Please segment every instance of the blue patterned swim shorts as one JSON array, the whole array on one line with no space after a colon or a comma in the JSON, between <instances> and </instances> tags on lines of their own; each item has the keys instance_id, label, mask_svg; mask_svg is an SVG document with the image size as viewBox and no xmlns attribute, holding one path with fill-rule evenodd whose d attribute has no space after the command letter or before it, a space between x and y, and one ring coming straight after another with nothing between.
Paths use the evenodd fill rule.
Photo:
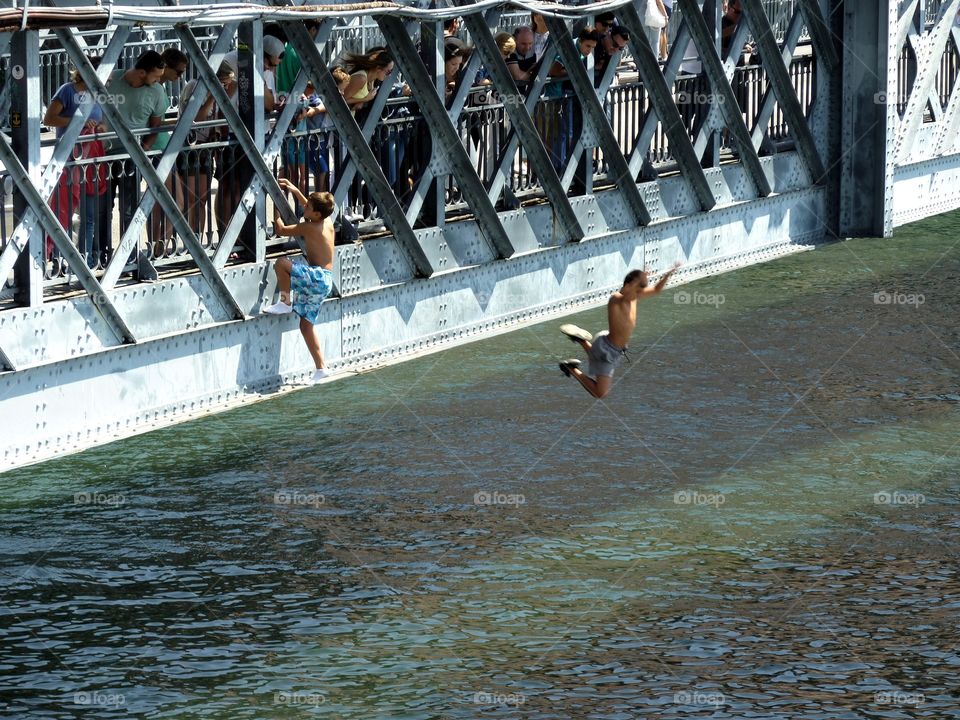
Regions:
<instances>
[{"instance_id":1,"label":"blue patterned swim shorts","mask_svg":"<svg viewBox=\"0 0 960 720\"><path fill-rule=\"evenodd\" d=\"M291 269L291 288L293 299L293 309L296 314L313 324L317 322L323 301L331 293L333 282L333 275L331 270L317 266L308 265L305 258L301 257L296 258Z\"/></svg>"}]
</instances>

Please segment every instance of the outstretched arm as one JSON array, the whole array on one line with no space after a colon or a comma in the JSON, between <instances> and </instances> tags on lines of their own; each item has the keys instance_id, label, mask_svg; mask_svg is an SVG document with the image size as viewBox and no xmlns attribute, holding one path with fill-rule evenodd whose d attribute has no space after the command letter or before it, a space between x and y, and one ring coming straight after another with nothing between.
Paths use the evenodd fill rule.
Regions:
<instances>
[{"instance_id":1,"label":"outstretched arm","mask_svg":"<svg viewBox=\"0 0 960 720\"><path fill-rule=\"evenodd\" d=\"M282 236L286 237L295 236L304 236L304 232L310 223L285 224L278 214L274 220L274 231L277 236Z\"/></svg>"},{"instance_id":2,"label":"outstretched arm","mask_svg":"<svg viewBox=\"0 0 960 720\"><path fill-rule=\"evenodd\" d=\"M656 284L652 287L648 287L644 288L643 293L645 295L651 295L659 293L664 289L670 277L681 265L679 261L674 264L672 268L666 272Z\"/></svg>"},{"instance_id":3,"label":"outstretched arm","mask_svg":"<svg viewBox=\"0 0 960 720\"><path fill-rule=\"evenodd\" d=\"M299 188L287 178L281 178L277 181L282 190L291 192L294 196L295 200L304 208L307 204L307 199Z\"/></svg>"}]
</instances>

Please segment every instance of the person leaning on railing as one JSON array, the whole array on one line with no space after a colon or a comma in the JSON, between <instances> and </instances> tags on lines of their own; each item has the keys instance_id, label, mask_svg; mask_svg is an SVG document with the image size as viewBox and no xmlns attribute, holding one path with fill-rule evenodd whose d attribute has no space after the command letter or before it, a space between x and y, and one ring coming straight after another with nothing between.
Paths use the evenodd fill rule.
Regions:
<instances>
[{"instance_id":1,"label":"person leaning on railing","mask_svg":"<svg viewBox=\"0 0 960 720\"><path fill-rule=\"evenodd\" d=\"M381 91L389 92L389 88L382 88L382 84L394 69L394 62L389 50L379 45L362 54L347 53L342 64L343 69L349 74L350 78L343 92L344 100L354 113L358 125L362 126L369 112L370 104ZM356 204L358 211L348 213L350 221L357 221L363 218L364 214L359 208L369 203L369 198L359 180L354 185L355 191L349 199L352 204ZM375 134L370 144L375 154L379 151L379 140Z\"/></svg>"},{"instance_id":2,"label":"person leaning on railing","mask_svg":"<svg viewBox=\"0 0 960 720\"><path fill-rule=\"evenodd\" d=\"M161 124L167 108L166 94L164 90L152 87L164 77L165 64L160 54L152 50L147 50L141 54L133 68L125 71L117 70L110 77L108 86L111 102L127 128L133 130L156 128ZM120 228L123 234L131 223L140 200L140 175L131 159L122 159L114 162L111 168L109 207L119 196ZM139 136L142 149L150 151L156 138L156 133ZM105 245L101 241L101 251L113 253L112 239L108 234ZM119 142L113 140L111 148L112 152L125 152Z\"/></svg>"},{"instance_id":3,"label":"person leaning on railing","mask_svg":"<svg viewBox=\"0 0 960 720\"><path fill-rule=\"evenodd\" d=\"M214 152L212 148L201 147L199 148L186 148L177 156L177 167L181 177L185 193L188 222L196 235L200 238L204 231L214 165ZM213 121L218 113L213 94L203 88L205 99L195 118L197 124ZM228 64L221 64L217 72L217 78L229 97L236 93L236 76ZM217 135L216 128L209 126L200 126L191 131L189 141L194 145L202 145L214 141ZM186 105L198 86L198 80L194 79L186 84L180 98L181 107Z\"/></svg>"},{"instance_id":4,"label":"person leaning on railing","mask_svg":"<svg viewBox=\"0 0 960 720\"><path fill-rule=\"evenodd\" d=\"M515 51L506 58L507 67L519 89L525 90L536 76L538 66L538 59L534 47L534 32L529 26L521 25L514 30Z\"/></svg>"},{"instance_id":5,"label":"person leaning on railing","mask_svg":"<svg viewBox=\"0 0 960 720\"><path fill-rule=\"evenodd\" d=\"M345 57L343 65L344 70L350 75L350 80L345 89L344 96L348 106L355 111L359 110L362 106L371 102L375 97L381 83L392 73L394 66L393 58L385 47L376 47L364 54L358 54L348 53Z\"/></svg>"},{"instance_id":6,"label":"person leaning on railing","mask_svg":"<svg viewBox=\"0 0 960 720\"><path fill-rule=\"evenodd\" d=\"M554 82L546 88L545 96L557 99L560 109L559 131L553 134L549 143L545 140L555 167L559 173L563 173L571 143L575 141L582 127L582 113L578 100L573 94L573 87L569 81L567 69L564 65L561 57L557 55L547 73ZM599 37L592 27L587 26L581 31L576 40L576 45L581 63L586 65L588 57L593 53L599 43Z\"/></svg>"},{"instance_id":7,"label":"person leaning on railing","mask_svg":"<svg viewBox=\"0 0 960 720\"><path fill-rule=\"evenodd\" d=\"M609 32L602 36L594 51L594 82L596 87L600 86L604 74L613 55L623 51L626 47L630 39L629 30L619 25L614 25Z\"/></svg>"},{"instance_id":8,"label":"person leaning on railing","mask_svg":"<svg viewBox=\"0 0 960 720\"><path fill-rule=\"evenodd\" d=\"M61 175L50 204L64 229L70 232L73 212L78 209L81 219L78 236L78 246L89 267L95 268L100 260L97 238L97 219L101 216L100 229L106 230L106 204L101 196L106 193L106 174L103 162L66 169ZM70 81L58 88L48 106L42 122L45 126L55 128L57 138L61 138L77 110L92 106L80 136L106 131L101 105L96 102L75 68L70 75ZM104 153L103 142L89 138L80 140L73 150L74 159L102 157ZM45 256L48 261L54 255L52 239L47 237ZM99 67L101 57L90 57L93 68Z\"/></svg>"},{"instance_id":9,"label":"person leaning on railing","mask_svg":"<svg viewBox=\"0 0 960 720\"><path fill-rule=\"evenodd\" d=\"M152 86L159 92L168 111L172 105L171 97L164 85L171 83L179 83L188 66L188 57L176 47L165 48L161 55L165 66L161 80ZM167 245L173 246L172 227L160 207L156 204L151 214L150 233L150 240L153 258L163 257ZM184 192L177 172L171 172L165 180L165 184L178 206L183 206ZM157 133L152 148L154 152L163 151L169 142L169 132L165 130ZM159 164L160 158L159 154L152 157L154 168ZM175 121L160 127L174 127Z\"/></svg>"}]
</instances>

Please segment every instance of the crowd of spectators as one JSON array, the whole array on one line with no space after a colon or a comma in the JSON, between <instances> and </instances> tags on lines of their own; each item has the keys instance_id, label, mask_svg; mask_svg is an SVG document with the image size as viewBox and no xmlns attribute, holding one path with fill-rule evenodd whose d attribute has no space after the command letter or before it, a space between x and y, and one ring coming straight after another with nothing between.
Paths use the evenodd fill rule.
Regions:
<instances>
[{"instance_id":1,"label":"crowd of spectators","mask_svg":"<svg viewBox=\"0 0 960 720\"><path fill-rule=\"evenodd\" d=\"M176 121L176 111L199 91L204 97L188 140L165 184L198 237L216 231L222 235L250 179L241 172L245 160L212 94L197 79L181 84L190 64L186 55L173 46L160 51L145 50L131 67L113 72L106 87L121 122L134 133L156 164ZM77 245L91 267L105 266L115 251L114 243L130 225L144 188L140 174L116 139L101 141L99 135L112 130L99 104L76 74L53 95L43 120L60 135L78 108L92 105L74 156L80 163L65 171L50 202L65 228L71 229L74 216L78 217ZM369 141L401 203L406 202L430 159L429 131L420 119L410 88L395 71L395 61L389 47L375 47L363 53L343 53L329 69L342 98L361 126L376 100L384 92L391 98L382 110L382 124L405 128L377 134ZM347 156L313 79L299 97L292 94L302 63L280 27L266 26L262 45L263 109L272 114L293 102L299 105L281 151L277 173L304 193L332 190ZM539 76L545 84L534 119L556 171L563 174L583 126L582 109L564 59L550 40L549 27L542 15L532 12L529 23L496 33L493 38L519 93L527 93ZM472 86L466 102L468 109L498 104L503 88L494 86L488 67L468 64L474 50L461 36L461 21L455 18L443 23L442 67L437 68L447 106L465 82ZM611 12L596 15L594 25L574 24L572 38L581 63L591 71L596 86L616 76L607 69L620 63L632 37ZM155 207L147 224L145 245L140 237L134 251L155 259L177 248L173 226L159 207ZM661 61L666 57L666 25L672 12L672 0L649 0L645 22L650 46ZM477 164L493 165L499 147L484 147L485 125L492 116L478 114L462 128L461 139ZM347 221L367 218L378 213L360 178L356 180L343 207ZM215 73L235 109L238 104L238 51L229 52ZM722 37L727 44L739 19L739 0L732 0L724 13ZM418 51L429 69L432 64L430 49L420 45ZM307 31L314 37L320 24L306 19ZM504 114L497 116L501 135L509 123ZM116 207L120 235L115 236L112 218ZM56 254L48 240L47 255Z\"/></svg>"}]
</instances>

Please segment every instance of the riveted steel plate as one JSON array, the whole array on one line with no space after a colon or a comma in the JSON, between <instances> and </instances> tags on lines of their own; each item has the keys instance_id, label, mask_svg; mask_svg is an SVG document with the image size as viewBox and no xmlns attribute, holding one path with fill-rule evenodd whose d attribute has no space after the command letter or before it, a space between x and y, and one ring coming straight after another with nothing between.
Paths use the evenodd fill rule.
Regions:
<instances>
[{"instance_id":1,"label":"riveted steel plate","mask_svg":"<svg viewBox=\"0 0 960 720\"><path fill-rule=\"evenodd\" d=\"M324 304L319 330L326 358L346 369L363 369L468 341L603 303L629 269L641 266L660 272L676 259L685 260L681 281L792 252L823 236L824 188L807 188L637 228L598 234L582 242L540 247L506 260L489 261L429 278L398 282L365 287L364 262L370 263L370 245L337 249L342 286L362 289ZM256 315L240 322L187 326L176 332L132 346L105 349L43 362L25 370L0 374L0 402L5 410L25 419L24 428L0 440L0 456L7 466L22 464L259 398L281 381L306 377L312 366L299 334L297 317ZM246 307L254 307L274 290L272 272L264 265L229 270L227 281ZM198 277L183 285L181 278L145 300L140 287L130 303L152 303L160 314L191 294L198 304L200 296L189 282L202 282ZM602 193L573 201L578 216L603 218L601 207L612 208L611 198ZM43 338L57 333L59 324L49 318L77 313L76 308L43 307L49 319L24 325ZM548 226L549 206L525 207L522 217L536 233ZM0 335L9 338L10 314L0 314ZM653 191L682 180L671 178L650 185ZM90 397L97 397L96 407L79 415L74 409L91 404ZM469 234L467 224L447 229ZM21 348L30 348L29 338L21 338ZM389 239L375 242L387 251ZM180 310L168 313L183 322Z\"/></svg>"}]
</instances>

